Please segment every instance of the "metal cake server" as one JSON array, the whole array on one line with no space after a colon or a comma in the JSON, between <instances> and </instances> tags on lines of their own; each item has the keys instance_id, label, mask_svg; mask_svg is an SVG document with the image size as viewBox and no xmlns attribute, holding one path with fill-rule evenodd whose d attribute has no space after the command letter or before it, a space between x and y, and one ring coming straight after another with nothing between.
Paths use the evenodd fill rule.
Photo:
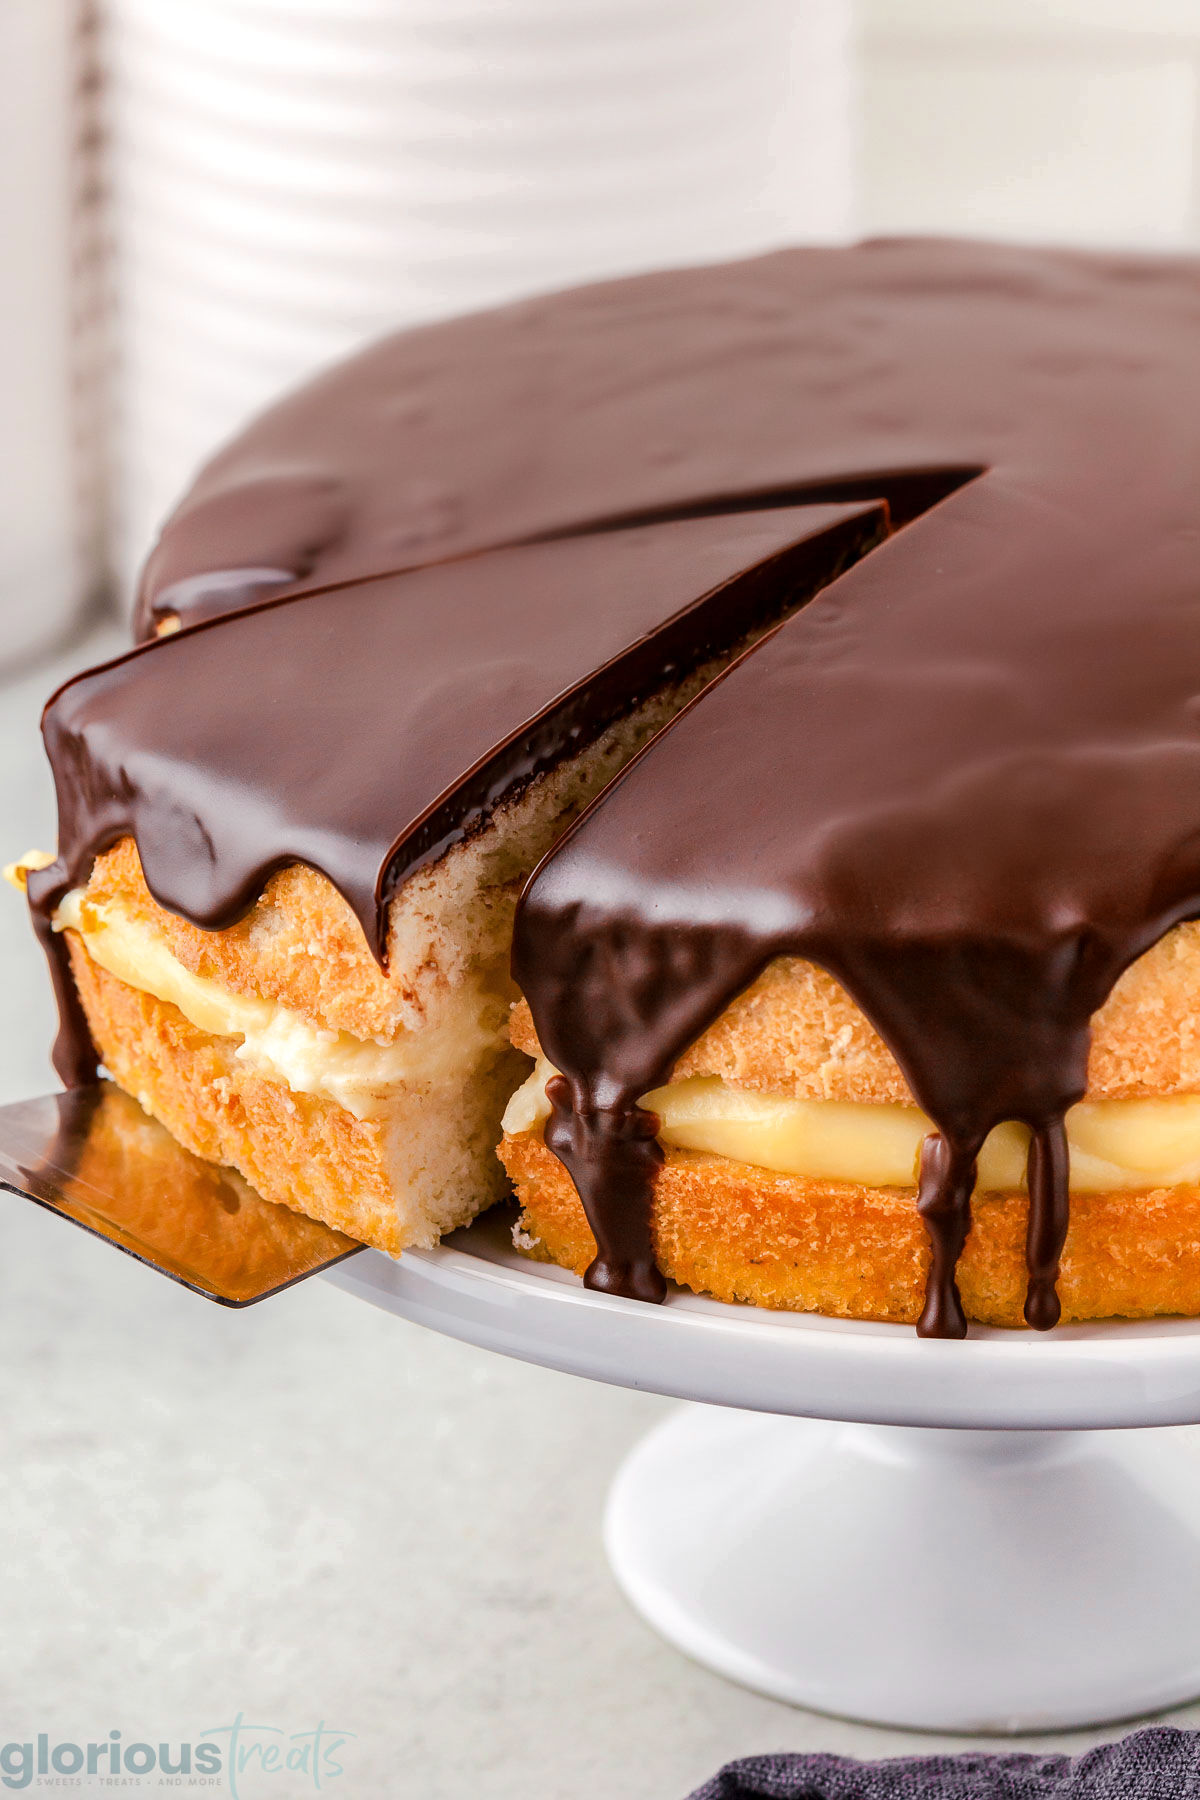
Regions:
<instances>
[{"instance_id":1,"label":"metal cake server","mask_svg":"<svg viewBox=\"0 0 1200 1800\"><path fill-rule=\"evenodd\" d=\"M207 1299L232 1308L248 1306L334 1265L365 1247L342 1233L258 1196L237 1173L195 1157L112 1082L102 1082L0 1107L0 1188L28 1199L92 1233Z\"/></svg>"}]
</instances>

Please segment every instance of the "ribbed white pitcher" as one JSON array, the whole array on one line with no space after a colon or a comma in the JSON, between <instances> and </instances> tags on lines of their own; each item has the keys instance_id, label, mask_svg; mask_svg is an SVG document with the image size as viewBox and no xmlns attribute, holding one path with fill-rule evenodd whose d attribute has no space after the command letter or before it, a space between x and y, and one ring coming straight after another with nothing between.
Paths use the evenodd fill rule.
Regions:
<instances>
[{"instance_id":1,"label":"ribbed white pitcher","mask_svg":"<svg viewBox=\"0 0 1200 1800\"><path fill-rule=\"evenodd\" d=\"M594 277L746 253L790 239L847 235L850 207L848 0L168 0L110 0L113 174L121 348L119 449L124 574L131 576L161 518L198 462L259 405L324 361L387 329Z\"/></svg>"}]
</instances>

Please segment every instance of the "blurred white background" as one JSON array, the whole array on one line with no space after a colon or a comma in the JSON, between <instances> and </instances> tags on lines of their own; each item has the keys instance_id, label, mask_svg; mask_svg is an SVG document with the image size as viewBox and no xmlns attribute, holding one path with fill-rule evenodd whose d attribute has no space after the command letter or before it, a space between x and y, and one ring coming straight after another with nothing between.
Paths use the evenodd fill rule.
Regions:
<instances>
[{"instance_id":1,"label":"blurred white background","mask_svg":"<svg viewBox=\"0 0 1200 1800\"><path fill-rule=\"evenodd\" d=\"M92 356L101 309L95 282L94 235L100 217L89 187L95 162L94 97L87 86L92 55L92 21L70 0L4 0L0 7L0 72L6 85L0 112L0 563L0 666L44 645L68 628L106 573L100 530L98 388Z\"/></svg>"},{"instance_id":2,"label":"blurred white background","mask_svg":"<svg viewBox=\"0 0 1200 1800\"><path fill-rule=\"evenodd\" d=\"M123 645L132 572L193 465L280 386L387 326L590 275L862 232L947 231L1111 245L1200 246L1199 0L354 0L0 0L0 751L0 845L5 857L54 840L52 800L36 728L40 703L61 676ZM435 1339L313 1282L246 1316L211 1308L23 1203L0 1195L0 1737L191 1736L243 1712L299 1732L323 1718L357 1734L345 1792L370 1800L556 1800L585 1794L675 1800L728 1756L788 1746L882 1754L931 1742L804 1715L734 1688L677 1657L623 1607L602 1564L598 1510L615 1457L661 1409L650 1397L589 1386ZM0 1102L48 1088L49 988L19 900L0 894Z\"/></svg>"},{"instance_id":3,"label":"blurred white background","mask_svg":"<svg viewBox=\"0 0 1200 1800\"><path fill-rule=\"evenodd\" d=\"M1200 5L1194 0L857 0L856 225L862 232L933 231L1099 245L1169 248L1200 243L1200 147L1196 135L1197 83L1200 76Z\"/></svg>"},{"instance_id":4,"label":"blurred white background","mask_svg":"<svg viewBox=\"0 0 1200 1800\"><path fill-rule=\"evenodd\" d=\"M9 95L0 115L0 382L8 403L0 420L0 663L52 639L106 581L123 602L160 520L200 459L279 389L383 329L598 275L749 252L787 241L917 229L1159 248L1200 243L1196 126L1200 0L53 0L2 0L0 42Z\"/></svg>"},{"instance_id":5,"label":"blurred white background","mask_svg":"<svg viewBox=\"0 0 1200 1800\"><path fill-rule=\"evenodd\" d=\"M850 15L839 0L415 0L108 0L112 205L119 384L113 448L119 480L113 551L124 586L164 510L203 451L297 376L383 330L578 281L663 264L736 256L796 236L838 236L848 229L852 200Z\"/></svg>"}]
</instances>

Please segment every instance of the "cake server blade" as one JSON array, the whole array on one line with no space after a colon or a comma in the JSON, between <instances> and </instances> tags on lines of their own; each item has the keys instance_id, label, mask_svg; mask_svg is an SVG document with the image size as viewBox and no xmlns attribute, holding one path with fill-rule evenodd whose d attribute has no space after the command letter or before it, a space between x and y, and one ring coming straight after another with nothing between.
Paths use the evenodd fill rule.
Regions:
<instances>
[{"instance_id":1,"label":"cake server blade","mask_svg":"<svg viewBox=\"0 0 1200 1800\"><path fill-rule=\"evenodd\" d=\"M195 1157L112 1082L101 1082L0 1107L0 1186L59 1215L207 1299L236 1309L264 1299L355 1254L365 1246L286 1207L262 1200L237 1173Z\"/></svg>"}]
</instances>

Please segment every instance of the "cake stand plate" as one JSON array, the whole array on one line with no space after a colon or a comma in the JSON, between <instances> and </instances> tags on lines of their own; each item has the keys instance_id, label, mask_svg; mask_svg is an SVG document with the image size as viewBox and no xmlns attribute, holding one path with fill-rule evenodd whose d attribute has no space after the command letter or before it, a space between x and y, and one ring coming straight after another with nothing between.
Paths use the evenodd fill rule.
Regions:
<instances>
[{"instance_id":1,"label":"cake stand plate","mask_svg":"<svg viewBox=\"0 0 1200 1800\"><path fill-rule=\"evenodd\" d=\"M616 1578L633 1605L664 1637L700 1662L767 1695L820 1710L894 1726L977 1732L1060 1730L1141 1715L1200 1696L1200 1434L1168 1428L1200 1422L1200 1321L1066 1327L1049 1336L975 1329L965 1343L919 1341L910 1329L766 1312L674 1291L661 1309L589 1292L570 1274L516 1256L504 1220L489 1216L434 1250L392 1261L372 1251L332 1269L324 1279L401 1316L476 1345L583 1376L704 1403L678 1410L634 1448L617 1475L606 1512L605 1543Z\"/></svg>"}]
</instances>

